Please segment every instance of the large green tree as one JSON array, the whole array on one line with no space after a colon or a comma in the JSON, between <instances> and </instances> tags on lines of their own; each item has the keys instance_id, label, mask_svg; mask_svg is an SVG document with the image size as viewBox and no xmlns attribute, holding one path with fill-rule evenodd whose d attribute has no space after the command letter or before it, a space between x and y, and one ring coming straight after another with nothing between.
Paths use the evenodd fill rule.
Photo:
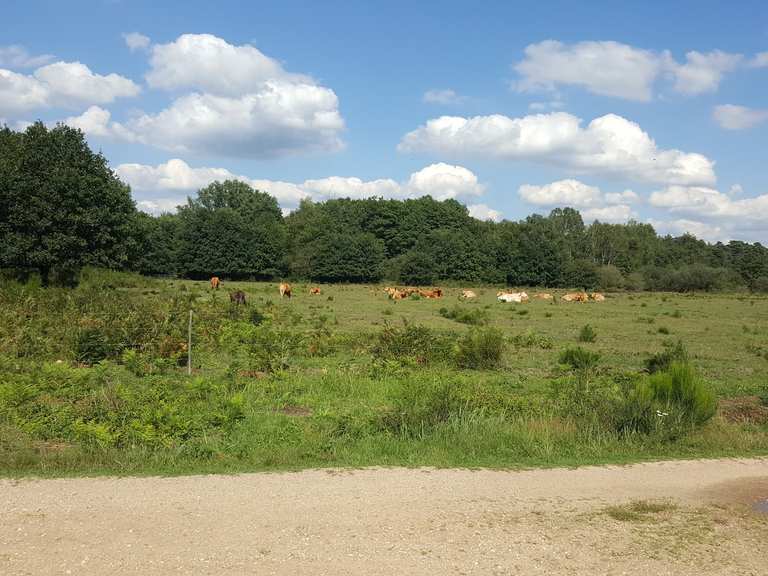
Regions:
<instances>
[{"instance_id":1,"label":"large green tree","mask_svg":"<svg viewBox=\"0 0 768 576\"><path fill-rule=\"evenodd\" d=\"M129 260L130 235L136 212L129 188L117 178L102 155L91 151L81 131L64 125L50 129L38 121L22 132L15 132L6 127L0 130L0 267L12 268L23 272L38 271L45 284L51 278L63 282L72 282L81 266L123 267Z\"/></svg>"}]
</instances>

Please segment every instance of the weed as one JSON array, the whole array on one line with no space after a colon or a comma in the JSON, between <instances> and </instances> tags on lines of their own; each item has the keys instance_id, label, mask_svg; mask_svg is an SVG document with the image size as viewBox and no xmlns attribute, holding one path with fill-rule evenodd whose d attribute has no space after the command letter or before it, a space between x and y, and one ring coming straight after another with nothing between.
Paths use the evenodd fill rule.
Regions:
<instances>
[{"instance_id":1,"label":"weed","mask_svg":"<svg viewBox=\"0 0 768 576\"><path fill-rule=\"evenodd\" d=\"M485 328L473 328L458 341L455 357L456 365L462 368L483 369L495 369L501 365L505 344L502 332L496 328L489 327Z\"/></svg>"},{"instance_id":2,"label":"weed","mask_svg":"<svg viewBox=\"0 0 768 576\"><path fill-rule=\"evenodd\" d=\"M590 324L585 324L581 329L578 336L578 342L592 343L596 341L597 335L595 331Z\"/></svg>"},{"instance_id":3,"label":"weed","mask_svg":"<svg viewBox=\"0 0 768 576\"><path fill-rule=\"evenodd\" d=\"M586 370L596 367L600 357L598 353L589 351L577 346L563 350L559 356L558 360L560 364L566 365L576 370Z\"/></svg>"}]
</instances>

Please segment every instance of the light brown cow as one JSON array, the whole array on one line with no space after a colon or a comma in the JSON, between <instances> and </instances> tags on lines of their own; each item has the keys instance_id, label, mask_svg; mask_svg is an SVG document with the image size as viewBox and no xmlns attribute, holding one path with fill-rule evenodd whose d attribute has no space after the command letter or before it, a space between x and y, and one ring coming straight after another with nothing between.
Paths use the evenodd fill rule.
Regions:
<instances>
[{"instance_id":1,"label":"light brown cow","mask_svg":"<svg viewBox=\"0 0 768 576\"><path fill-rule=\"evenodd\" d=\"M321 289L318 287L311 287L309 291L309 294L312 295L317 295L321 294Z\"/></svg>"},{"instance_id":2,"label":"light brown cow","mask_svg":"<svg viewBox=\"0 0 768 576\"><path fill-rule=\"evenodd\" d=\"M279 287L279 291L281 298L284 297L288 297L290 300L292 293L292 289L290 284L286 283L280 283Z\"/></svg>"},{"instance_id":3,"label":"light brown cow","mask_svg":"<svg viewBox=\"0 0 768 576\"><path fill-rule=\"evenodd\" d=\"M605 296L601 293L594 292L589 295L590 299L596 302L601 302L605 301Z\"/></svg>"},{"instance_id":4,"label":"light brown cow","mask_svg":"<svg viewBox=\"0 0 768 576\"><path fill-rule=\"evenodd\" d=\"M442 298L443 293L441 289L437 288L438 289L426 290L418 290L419 296L426 298Z\"/></svg>"},{"instance_id":5,"label":"light brown cow","mask_svg":"<svg viewBox=\"0 0 768 576\"><path fill-rule=\"evenodd\" d=\"M219 277L215 276L212 276L210 280L211 288L215 290L218 290L220 286L220 281Z\"/></svg>"},{"instance_id":6,"label":"light brown cow","mask_svg":"<svg viewBox=\"0 0 768 576\"><path fill-rule=\"evenodd\" d=\"M551 301L554 299L552 294L546 293L538 293L534 295L534 299Z\"/></svg>"},{"instance_id":7,"label":"light brown cow","mask_svg":"<svg viewBox=\"0 0 768 576\"><path fill-rule=\"evenodd\" d=\"M470 299L475 298L478 296L477 295L474 291L470 290L462 290L461 293L460 298L465 299Z\"/></svg>"},{"instance_id":8,"label":"light brown cow","mask_svg":"<svg viewBox=\"0 0 768 576\"><path fill-rule=\"evenodd\" d=\"M575 293L568 293L562 296L561 300L568 302L588 302L588 297L587 293L583 292L577 292Z\"/></svg>"},{"instance_id":9,"label":"light brown cow","mask_svg":"<svg viewBox=\"0 0 768 576\"><path fill-rule=\"evenodd\" d=\"M510 302L519 303L526 303L529 301L529 297L527 293L523 291L521 292L513 292L499 291L497 294L497 300L503 302L512 303Z\"/></svg>"}]
</instances>

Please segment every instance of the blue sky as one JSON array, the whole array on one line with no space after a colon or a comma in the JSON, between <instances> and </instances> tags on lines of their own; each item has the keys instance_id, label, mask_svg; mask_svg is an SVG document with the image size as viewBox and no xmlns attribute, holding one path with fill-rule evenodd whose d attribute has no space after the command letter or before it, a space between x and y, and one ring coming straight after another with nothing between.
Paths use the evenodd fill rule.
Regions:
<instances>
[{"instance_id":1,"label":"blue sky","mask_svg":"<svg viewBox=\"0 0 768 576\"><path fill-rule=\"evenodd\" d=\"M578 207L588 221L650 221L663 233L692 232L709 240L768 241L768 178L765 167L768 133L768 6L761 2L718 2L574 3L281 1L275 2L100 0L58 1L4 0L0 24L0 119L16 129L37 118L50 123L64 121L84 129L92 145L104 152L120 176L131 185L139 207L152 212L170 208L213 178L241 177L274 194L288 210L303 197L419 196L456 197L480 217L516 219L563 204Z\"/></svg>"}]
</instances>

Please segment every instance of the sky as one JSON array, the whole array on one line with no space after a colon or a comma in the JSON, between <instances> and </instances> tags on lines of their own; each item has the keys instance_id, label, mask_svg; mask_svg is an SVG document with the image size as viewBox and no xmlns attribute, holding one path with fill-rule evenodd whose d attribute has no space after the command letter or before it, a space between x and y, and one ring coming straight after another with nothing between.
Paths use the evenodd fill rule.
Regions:
<instances>
[{"instance_id":1,"label":"sky","mask_svg":"<svg viewBox=\"0 0 768 576\"><path fill-rule=\"evenodd\" d=\"M283 0L279 2L118 0L3 0L0 15L0 123L19 130L37 119L53 126L59 121L83 129L93 149L102 151L119 177L130 185L138 207L152 213L168 212L211 181L238 177L275 196L287 213L304 198L367 197L407 198L425 195L460 200L478 219L515 220L559 206L578 207L586 222L649 222L662 234L692 233L708 241L768 241L768 2L525 2Z\"/></svg>"}]
</instances>

